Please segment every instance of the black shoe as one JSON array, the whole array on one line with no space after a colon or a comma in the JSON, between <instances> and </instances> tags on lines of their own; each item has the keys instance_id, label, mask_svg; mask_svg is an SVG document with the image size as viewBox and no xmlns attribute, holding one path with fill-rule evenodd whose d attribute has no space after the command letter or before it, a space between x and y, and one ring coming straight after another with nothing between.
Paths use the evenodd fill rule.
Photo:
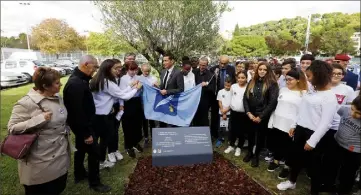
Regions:
<instances>
[{"instance_id":1,"label":"black shoe","mask_svg":"<svg viewBox=\"0 0 361 195\"><path fill-rule=\"evenodd\" d=\"M143 152L143 148L139 145L141 144L137 144L134 148L134 150L140 153Z\"/></svg>"},{"instance_id":2,"label":"black shoe","mask_svg":"<svg viewBox=\"0 0 361 195\"><path fill-rule=\"evenodd\" d=\"M246 163L250 162L253 156L251 153L247 153L247 155L243 158L243 162L247 162Z\"/></svg>"},{"instance_id":3,"label":"black shoe","mask_svg":"<svg viewBox=\"0 0 361 195\"><path fill-rule=\"evenodd\" d=\"M78 177L75 177L74 180L75 185L76 184L81 182L87 178L88 178L88 174L89 175L87 171L85 171L82 176Z\"/></svg>"},{"instance_id":4,"label":"black shoe","mask_svg":"<svg viewBox=\"0 0 361 195\"><path fill-rule=\"evenodd\" d=\"M251 167L258 167L259 165L259 157L254 157L252 158Z\"/></svg>"},{"instance_id":5,"label":"black shoe","mask_svg":"<svg viewBox=\"0 0 361 195\"><path fill-rule=\"evenodd\" d=\"M275 163L276 162L271 162L268 167L267 170L270 172L274 172L278 167L279 169L279 164Z\"/></svg>"},{"instance_id":6,"label":"black shoe","mask_svg":"<svg viewBox=\"0 0 361 195\"><path fill-rule=\"evenodd\" d=\"M283 168L279 174L278 177L280 179L287 179L289 175L289 168Z\"/></svg>"},{"instance_id":7,"label":"black shoe","mask_svg":"<svg viewBox=\"0 0 361 195\"><path fill-rule=\"evenodd\" d=\"M91 189L97 192L102 193L106 193L110 191L111 191L111 187L107 186L108 185L99 184L95 186L90 186L90 190Z\"/></svg>"},{"instance_id":8,"label":"black shoe","mask_svg":"<svg viewBox=\"0 0 361 195\"><path fill-rule=\"evenodd\" d=\"M128 149L126 150L128 155L133 158L136 158L136 155L134 149L132 148L133 149Z\"/></svg>"}]
</instances>

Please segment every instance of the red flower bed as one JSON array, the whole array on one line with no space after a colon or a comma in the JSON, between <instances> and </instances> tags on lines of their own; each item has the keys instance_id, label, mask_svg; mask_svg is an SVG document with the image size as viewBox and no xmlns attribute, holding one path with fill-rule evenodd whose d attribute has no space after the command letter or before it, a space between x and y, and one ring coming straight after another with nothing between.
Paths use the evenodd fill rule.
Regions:
<instances>
[{"instance_id":1,"label":"red flower bed","mask_svg":"<svg viewBox=\"0 0 361 195\"><path fill-rule=\"evenodd\" d=\"M270 193L268 192L246 175L242 170L238 169L222 156L214 152L214 159L212 164L203 164L188 166L160 167L152 167L152 160L151 156L139 159L138 163L133 174L130 177L130 181L125 191L125 195L270 195Z\"/></svg>"}]
</instances>

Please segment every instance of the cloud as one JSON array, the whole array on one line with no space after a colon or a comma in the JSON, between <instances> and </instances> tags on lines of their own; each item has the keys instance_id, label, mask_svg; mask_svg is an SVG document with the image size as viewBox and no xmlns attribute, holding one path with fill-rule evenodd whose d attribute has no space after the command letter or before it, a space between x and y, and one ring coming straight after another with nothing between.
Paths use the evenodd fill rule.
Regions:
<instances>
[{"instance_id":1,"label":"cloud","mask_svg":"<svg viewBox=\"0 0 361 195\"><path fill-rule=\"evenodd\" d=\"M31 6L21 6L18 1L1 1L1 30L5 31L1 35L10 36L16 36L21 32L25 32L28 25L30 27L38 24L43 20L47 18L53 18L64 19L68 24L76 29L80 33L84 34L84 30L99 32L103 31L103 26L101 22L101 13L93 3L89 1L31 1ZM306 17L309 13L319 13L336 12L352 13L360 11L360 5L359 1L229 1L230 7L234 7L232 11L224 14L220 20L220 31L224 36L232 32L237 23L242 27L256 24L272 20L278 20L284 18L292 18L298 16Z\"/></svg>"},{"instance_id":2,"label":"cloud","mask_svg":"<svg viewBox=\"0 0 361 195\"><path fill-rule=\"evenodd\" d=\"M89 31L102 32L103 26L100 21L101 17L101 13L92 2L88 1L31 1L29 6L23 6L18 3L22 1L1 1L1 30L3 30L3 35L8 36L16 36L21 32L25 32L27 28L29 28L38 24L43 20L47 18L56 18L65 20L68 24L76 29L79 33L84 34L85 30Z\"/></svg>"}]
</instances>

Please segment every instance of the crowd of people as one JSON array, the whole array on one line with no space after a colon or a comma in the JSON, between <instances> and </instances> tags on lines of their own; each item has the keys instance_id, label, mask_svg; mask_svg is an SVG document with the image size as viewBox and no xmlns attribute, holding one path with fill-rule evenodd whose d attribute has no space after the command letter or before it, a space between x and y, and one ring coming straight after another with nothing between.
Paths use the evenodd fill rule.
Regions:
<instances>
[{"instance_id":1,"label":"crowd of people","mask_svg":"<svg viewBox=\"0 0 361 195\"><path fill-rule=\"evenodd\" d=\"M59 73L51 69L39 66L33 77L35 87L15 104L7 127L11 133L24 133L37 130L40 134L37 147L32 148L29 158L25 161L19 160L19 171L20 183L24 185L26 194L59 194L65 189L70 162L71 150L74 150L74 174L75 184L87 179L91 189L98 192L108 192L112 188L100 182L99 169L113 167L116 162L124 158L119 149L119 131L121 123L126 155L135 159L137 153L143 152L143 147L148 147L153 127L176 127L173 125L145 119L141 96L143 83L158 88L160 93L165 96L179 93L198 85L202 85L201 98L191 126L209 126L215 147L227 146L224 153L228 154L232 152L238 157L247 139L247 150L243 161L254 167L259 166L261 152L265 147L272 153L267 170L272 172L281 167L279 179L288 179L276 186L280 190L294 189L300 172L304 167L311 179L311 194L327 191L349 194L354 186L356 172L360 168L361 154L361 102L360 97L358 76L346 69L349 59L347 55L337 55L333 63L317 60L309 53L302 56L299 67L294 59L284 59L282 64L270 63L266 60L238 62L234 65L230 65L228 56L220 56L218 65L209 67L208 57L195 58L183 57L180 70L175 64L175 57L170 53L164 53L163 58L163 68L159 79L150 74L152 67L148 64L137 65L134 54L126 54L123 64L119 59L106 59L99 65L97 60L91 55L84 55L63 89L63 98L59 96L61 86ZM75 149L69 140L70 130L75 137ZM88 171L84 168L84 161L87 153ZM140 142L144 139L144 145Z\"/></svg>"}]
</instances>

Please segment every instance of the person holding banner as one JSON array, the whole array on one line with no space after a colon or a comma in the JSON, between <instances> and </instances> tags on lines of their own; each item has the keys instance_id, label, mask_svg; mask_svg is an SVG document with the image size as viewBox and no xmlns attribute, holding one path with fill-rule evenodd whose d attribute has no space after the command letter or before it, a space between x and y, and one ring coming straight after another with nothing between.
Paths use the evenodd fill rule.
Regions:
<instances>
[{"instance_id":1,"label":"person holding banner","mask_svg":"<svg viewBox=\"0 0 361 195\"><path fill-rule=\"evenodd\" d=\"M208 69L208 60L206 57L202 57L199 61L199 68L195 70L194 69L195 79L196 85L201 84L202 84L202 91L200 100L197 111L193 119L193 126L209 126L209 117L208 117L212 99L215 93L215 81L216 79L214 75Z\"/></svg>"},{"instance_id":2,"label":"person holding banner","mask_svg":"<svg viewBox=\"0 0 361 195\"><path fill-rule=\"evenodd\" d=\"M97 73L91 81L90 84L90 89L93 93L93 97L96 109L96 115L93 122L93 127L96 133L95 140L100 137L100 144L99 142L100 152L100 169L114 166L114 164L106 159L106 154L109 142L115 134L114 130L115 132L113 117L112 108L114 104L114 100L120 99L122 102L131 98L138 92L141 87L141 83L134 83L130 86L120 89L116 82L116 78L117 72L114 60L108 59L103 61ZM114 151L108 151L109 155Z\"/></svg>"},{"instance_id":3,"label":"person holding banner","mask_svg":"<svg viewBox=\"0 0 361 195\"><path fill-rule=\"evenodd\" d=\"M143 148L141 147L139 143L142 139L142 122L133 122L138 119L143 119L143 112L142 103L140 95L140 91L138 91L131 99L124 101L124 113L122 117L122 124L124 136L124 143L127 153L130 157L135 158L136 156L135 151L139 152L143 152ZM128 62L126 68L127 66L127 74L122 77L120 83L120 89L125 90L139 81L139 76L137 75L138 65L134 62Z\"/></svg>"},{"instance_id":4,"label":"person holding banner","mask_svg":"<svg viewBox=\"0 0 361 195\"><path fill-rule=\"evenodd\" d=\"M150 76L151 68L149 64L143 64L141 67L142 75L139 77L142 82L150 86L156 87L160 86L159 85L157 78L151 75ZM150 134L152 137L152 130L155 126L155 121L151 120L147 120L144 115L143 122L143 129L144 143L144 147L147 147L149 143L149 139L148 126L150 129ZM143 106L144 108L144 105Z\"/></svg>"},{"instance_id":5,"label":"person holding banner","mask_svg":"<svg viewBox=\"0 0 361 195\"><path fill-rule=\"evenodd\" d=\"M174 56L170 53L165 53L163 59L163 64L165 69L161 71L161 77L160 92L163 96L167 95L171 95L185 91L184 90L184 79L182 74L180 70L174 67L175 59L174 61ZM160 122L160 127L166 127L170 125L168 125L162 122Z\"/></svg>"}]
</instances>

